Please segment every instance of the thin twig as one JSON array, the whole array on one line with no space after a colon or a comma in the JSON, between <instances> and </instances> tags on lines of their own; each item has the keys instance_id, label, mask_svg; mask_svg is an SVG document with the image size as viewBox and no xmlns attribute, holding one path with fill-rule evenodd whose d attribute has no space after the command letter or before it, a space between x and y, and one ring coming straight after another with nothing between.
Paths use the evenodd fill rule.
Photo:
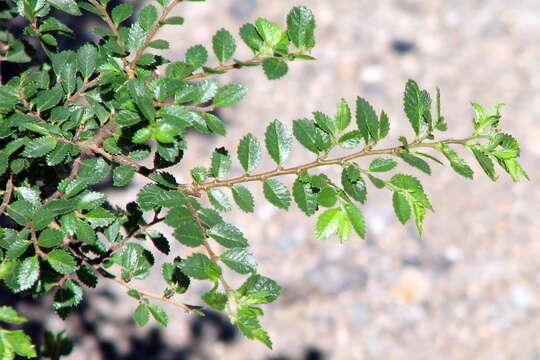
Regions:
<instances>
[{"instance_id":1,"label":"thin twig","mask_svg":"<svg viewBox=\"0 0 540 360\"><path fill-rule=\"evenodd\" d=\"M14 189L13 180L13 175L11 175L8 179L6 185L6 187L2 203L0 206L0 216L5 212L10 202L12 194Z\"/></svg>"}]
</instances>

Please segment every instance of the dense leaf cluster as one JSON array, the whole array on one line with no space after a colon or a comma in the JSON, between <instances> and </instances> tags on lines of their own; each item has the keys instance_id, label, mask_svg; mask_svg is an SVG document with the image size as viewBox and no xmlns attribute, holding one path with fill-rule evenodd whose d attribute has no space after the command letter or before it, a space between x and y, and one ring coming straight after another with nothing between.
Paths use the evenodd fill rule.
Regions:
<instances>
[{"instance_id":1,"label":"dense leaf cluster","mask_svg":"<svg viewBox=\"0 0 540 360\"><path fill-rule=\"evenodd\" d=\"M473 171L451 146L458 145L469 149L489 178L496 180L495 161L516 181L528 176L518 163L519 144L512 136L499 131L500 106L491 114L476 103L471 137L434 141L436 131L446 131L447 123L440 113L440 98L438 90L434 105L429 93L410 80L404 90L404 110L414 132L412 141L400 136L400 146L378 148L379 142L390 134L390 119L384 111L376 112L367 100L357 97L354 112L346 100L339 100L334 116L316 111L311 118L294 120L290 126L276 119L268 124L263 140L247 133L239 142L235 152L222 147L215 149L207 163L190 170L193 183L180 184L169 169L179 163L189 147L185 134L189 130L226 136L226 127L213 110L237 104L246 94L246 87L237 83L219 85L217 75L237 69L260 66L270 81L286 75L289 61L315 59L309 55L315 44L315 18L306 7L294 7L286 18L286 28L262 18L239 28L239 37L253 51L253 58L241 61L234 57L238 44L229 30L219 29L210 41L214 59L203 45L191 46L180 61L171 61L153 51L170 48L167 41L155 38L161 27L183 25L185 19L169 14L182 0L160 0L135 12L130 3L109 6L108 0L20 0L1 3L0 51L1 61L20 63L23 70L0 86L0 261L0 280L13 292L39 296L54 292L53 308L62 319L83 300L83 287L94 288L101 278L119 283L138 304L132 319L142 327L152 318L165 327L170 319L157 301L167 302L198 313L204 306L186 304L176 299L188 290L192 280L207 280L212 288L200 298L206 306L225 312L246 337L273 345L260 324L261 306L275 301L282 289L274 280L258 273L257 263L241 230L222 216L235 206L248 213L255 210L254 195L246 183L257 182L268 203L286 211L294 204L309 217L319 213L314 234L322 240L335 235L343 243L354 233L363 239L367 235L362 206L367 200L369 184L392 192L392 205L400 222L413 221L421 233L426 210L434 210L418 178L399 172L382 179L382 174L396 169L399 160L423 172L431 175L431 161L442 162L421 149L439 152L459 174L472 179ZM106 24L93 29L100 41L83 45L75 51L58 49L59 36L73 36L73 31L53 15L52 8L76 17L85 12L97 15ZM122 208L114 204L95 186L111 178L113 187L125 188L137 174L149 180L138 192L135 201ZM16 354L29 357L37 354L23 332L0 329L0 359L11 359ZM151 227L161 223L170 226L177 242L194 250L188 257L173 256L168 238ZM47 334L43 356L54 352L58 358L71 350L64 334ZM161 271L164 291L156 294L136 287L136 280L144 279L153 271ZM312 162L292 167L285 166L296 142L316 157ZM9 308L0 308L0 321L20 323L22 318ZM22 38L11 33L11 21L19 17L27 19ZM226 281L226 268L246 277L237 289ZM48 61L38 64L29 38L37 39ZM339 179L332 179L317 169L332 165L342 167ZM275 161L276 169L257 172L264 155ZM230 172L236 159L245 173L231 177ZM329 156L336 147L348 150L348 155L336 157ZM366 156L376 157L364 168L356 160ZM155 256L168 257L160 269L155 269ZM292 187L278 178L293 175Z\"/></svg>"}]
</instances>

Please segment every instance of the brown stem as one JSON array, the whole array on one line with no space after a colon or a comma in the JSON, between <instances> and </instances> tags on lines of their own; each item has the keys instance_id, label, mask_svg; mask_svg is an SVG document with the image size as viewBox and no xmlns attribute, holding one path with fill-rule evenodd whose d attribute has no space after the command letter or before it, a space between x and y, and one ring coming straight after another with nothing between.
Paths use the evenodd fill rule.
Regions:
<instances>
[{"instance_id":1,"label":"brown stem","mask_svg":"<svg viewBox=\"0 0 540 360\"><path fill-rule=\"evenodd\" d=\"M107 253L109 254L108 256L122 248L127 242L137 236L137 235L145 233L149 228L161 222L166 218L162 217L161 218L156 216L151 222L143 226L142 226L135 231L128 235L121 241L112 245Z\"/></svg>"},{"instance_id":2,"label":"brown stem","mask_svg":"<svg viewBox=\"0 0 540 360\"><path fill-rule=\"evenodd\" d=\"M9 204L14 189L13 180L13 175L11 175L8 179L6 185L6 187L3 200L1 205L0 206L0 216L5 212Z\"/></svg>"},{"instance_id":3,"label":"brown stem","mask_svg":"<svg viewBox=\"0 0 540 360\"><path fill-rule=\"evenodd\" d=\"M366 149L341 157L330 159L323 159L319 158L316 160L306 164L289 168L280 168L253 175L247 174L227 180L217 180L201 184L194 183L189 186L184 184L181 188L185 187L197 192L203 191L207 191L213 188L222 187L230 187L236 184L241 183L257 181L264 181L269 178L292 174L300 174L302 171L317 167L332 165L344 165L352 160L365 156L380 155L390 155L402 151L406 148L415 148L424 147L435 148L439 143L452 144L465 144L466 142L477 138L476 136L463 139L448 139L431 143L422 143L414 142L405 146L404 145L378 150Z\"/></svg>"}]
</instances>

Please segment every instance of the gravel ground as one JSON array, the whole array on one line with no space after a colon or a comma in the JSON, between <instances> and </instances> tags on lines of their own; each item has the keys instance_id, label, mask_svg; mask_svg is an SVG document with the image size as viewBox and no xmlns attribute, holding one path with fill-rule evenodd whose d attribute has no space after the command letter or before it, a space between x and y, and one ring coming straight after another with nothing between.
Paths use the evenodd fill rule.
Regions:
<instances>
[{"instance_id":1,"label":"gravel ground","mask_svg":"<svg viewBox=\"0 0 540 360\"><path fill-rule=\"evenodd\" d=\"M288 124L317 110L333 114L337 100L342 96L352 101L358 94L369 99L376 108L385 108L392 120L391 142L401 134L411 134L401 109L403 87L408 78L416 79L425 89L441 88L444 113L450 125L451 138L470 135L471 100L490 107L504 101L503 126L522 142L522 163L533 180L515 185L505 176L494 184L478 170L474 182L459 177L448 167L433 166L435 174L430 178L409 170L422 179L437 212L427 217L424 236L420 239L412 225L403 227L393 215L389 194L372 190L365 211L369 234L367 242L355 239L342 246L336 240L316 241L313 230L314 218L307 219L297 210L285 214L262 201L258 187L254 187L259 205L255 214L230 213L227 218L240 226L250 239L262 273L275 277L284 287L283 297L267 309L263 322L274 340L274 352L235 334L220 317L212 315L201 322L170 308L171 324L162 335L150 330L134 331L126 318L135 305L113 285L105 286L92 297L84 318L91 323L106 315L110 318L93 331L104 339L98 355L95 343L85 340L70 359L385 359L540 359L540 225L540 189L536 181L540 175L540 120L540 1L481 0L427 1L398 0L328 1L303 0L316 13L318 45L312 53L319 61L292 64L288 77L274 82L267 81L259 68L223 75L223 82L236 81L245 84L251 91L241 104L220 113L230 126L228 138L190 135L191 150L177 174L208 160L213 147L223 146L235 150L238 139L248 131L261 138L267 123L277 117ZM262 15L283 25L286 13L297 2L281 1L226 0L204 3L188 2L178 7L176 14L187 17L186 27L165 31L160 37L172 41L169 57L181 59L187 47L199 43L210 45L212 34L222 26L232 31ZM288 163L299 164L313 160L307 152L298 150ZM249 58L249 51L241 45L238 58ZM143 283L149 288L156 287L156 276ZM105 340L116 343L116 353L111 351ZM126 200L126 194L116 194L119 203ZM196 287L200 293L209 287L202 283ZM81 325L71 325L76 335ZM169 350L151 353L159 347ZM119 303L108 300L112 295Z\"/></svg>"}]
</instances>

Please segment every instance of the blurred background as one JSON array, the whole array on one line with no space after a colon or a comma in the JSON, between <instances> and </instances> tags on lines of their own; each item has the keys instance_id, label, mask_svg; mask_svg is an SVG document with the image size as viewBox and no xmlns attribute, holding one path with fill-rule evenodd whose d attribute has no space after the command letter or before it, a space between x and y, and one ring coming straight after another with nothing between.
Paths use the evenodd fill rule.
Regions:
<instances>
[{"instance_id":1,"label":"blurred background","mask_svg":"<svg viewBox=\"0 0 540 360\"><path fill-rule=\"evenodd\" d=\"M317 45L313 52L318 61L291 63L289 74L281 80L269 82L259 67L224 74L219 81L244 83L250 91L240 104L219 114L229 126L227 138L189 134L190 151L175 172L182 179L194 165L207 165L213 148L223 146L235 151L239 138L249 131L261 139L267 124L276 118L290 125L294 119L308 117L315 109L334 115L336 102L343 96L352 102L358 95L369 99L376 109L384 108L390 115L392 128L388 143L397 143L397 136L413 134L402 111L402 94L406 80L412 78L429 91L441 87L443 112L449 123L449 137L467 137L471 132L472 100L489 108L504 101L502 128L515 135L522 145L521 161L532 181L515 184L504 174L495 184L486 177L469 154L462 153L476 171L474 183L459 176L449 168L435 164L430 178L414 169L401 167L422 180L437 212L428 215L422 239L411 224L403 227L393 213L390 193L370 188L369 201L363 209L367 222L368 240L354 238L342 246L336 240L318 241L313 234L314 217L308 219L298 210L283 212L262 200L260 186L249 186L257 195L258 205L254 214L230 213L226 218L240 227L250 240L262 274L273 276L283 287L283 296L267 308L263 323L275 343L272 353L261 344L243 339L222 315L210 312L205 318L184 314L179 309L168 307L170 323L165 331L151 325L138 330L129 317L137 304L114 283L104 283L89 293L82 307L66 324L77 345L69 359L113 360L120 359L236 359L240 360L391 359L540 359L540 188L537 183L540 173L540 2L536 0L411 0L301 1L224 0L180 3L173 14L187 18L184 27L166 27L157 37L172 41L166 57L181 61L187 48L198 43L211 48L211 36L223 26L235 34L240 26L263 16L284 26L286 15L292 6L305 5L314 11L317 21ZM43 313L29 302L18 308L35 321L33 326L61 329L65 324L53 314ZM133 200L142 183L134 183L129 194L108 192L120 204ZM298 147L288 164L310 162L313 156ZM210 286L200 281L184 299L193 302ZM139 283L144 288L160 290L159 274ZM236 58L247 59L252 55L241 43ZM185 249L177 245L176 254L185 254ZM267 158L263 164L269 169L273 165ZM324 170L335 176L337 169Z\"/></svg>"}]
</instances>

